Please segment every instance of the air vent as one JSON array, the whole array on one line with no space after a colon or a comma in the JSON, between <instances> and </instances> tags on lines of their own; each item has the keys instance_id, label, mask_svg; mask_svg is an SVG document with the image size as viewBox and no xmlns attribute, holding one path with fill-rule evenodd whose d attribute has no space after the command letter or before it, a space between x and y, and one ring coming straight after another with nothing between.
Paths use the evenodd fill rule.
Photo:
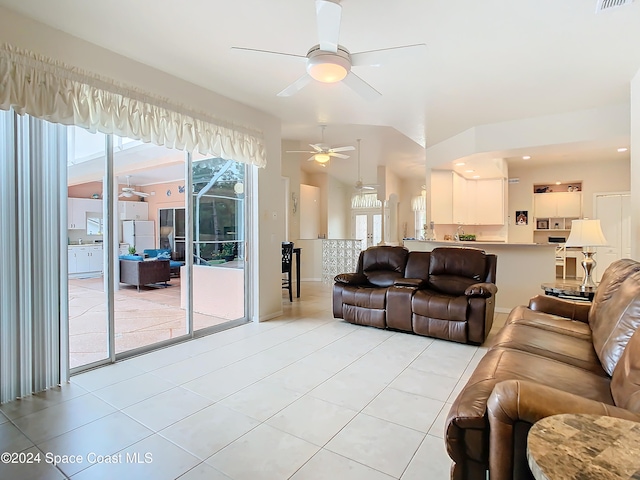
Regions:
<instances>
[{"instance_id":1,"label":"air vent","mask_svg":"<svg viewBox=\"0 0 640 480\"><path fill-rule=\"evenodd\" d=\"M613 8L619 7L633 3L634 0L597 0L597 4L596 13L598 13L609 10Z\"/></svg>"}]
</instances>

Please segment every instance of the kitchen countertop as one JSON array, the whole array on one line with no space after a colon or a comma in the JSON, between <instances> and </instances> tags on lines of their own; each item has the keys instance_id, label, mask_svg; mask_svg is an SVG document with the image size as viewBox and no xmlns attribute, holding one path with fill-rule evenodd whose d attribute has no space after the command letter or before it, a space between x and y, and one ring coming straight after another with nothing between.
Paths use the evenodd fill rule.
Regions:
<instances>
[{"instance_id":1,"label":"kitchen countertop","mask_svg":"<svg viewBox=\"0 0 640 480\"><path fill-rule=\"evenodd\" d=\"M499 247L503 246L508 247L553 247L555 250L555 244L543 243L512 243L501 241L488 241L484 240L470 241L458 241L460 242L453 241L437 240L433 241L421 240L404 240L403 243L413 242L425 244L434 244L450 246L460 246L471 247L475 246L482 247L486 246L495 247Z\"/></svg>"}]
</instances>

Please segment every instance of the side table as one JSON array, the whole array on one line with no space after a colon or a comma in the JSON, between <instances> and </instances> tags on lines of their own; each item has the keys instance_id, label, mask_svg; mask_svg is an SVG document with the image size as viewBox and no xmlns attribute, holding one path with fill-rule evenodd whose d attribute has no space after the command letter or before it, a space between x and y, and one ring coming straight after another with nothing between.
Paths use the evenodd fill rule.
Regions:
<instances>
[{"instance_id":1,"label":"side table","mask_svg":"<svg viewBox=\"0 0 640 480\"><path fill-rule=\"evenodd\" d=\"M546 295L550 295L574 300L591 301L595 295L596 287L582 287L578 284L573 284L561 282L556 282L552 283L544 283L540 286L544 291Z\"/></svg>"},{"instance_id":2,"label":"side table","mask_svg":"<svg viewBox=\"0 0 640 480\"><path fill-rule=\"evenodd\" d=\"M529 432L527 442L527 460L535 480L587 479L610 480L623 480L640 479L640 423L607 416L579 414L563 414L547 417L535 423Z\"/></svg>"}]
</instances>

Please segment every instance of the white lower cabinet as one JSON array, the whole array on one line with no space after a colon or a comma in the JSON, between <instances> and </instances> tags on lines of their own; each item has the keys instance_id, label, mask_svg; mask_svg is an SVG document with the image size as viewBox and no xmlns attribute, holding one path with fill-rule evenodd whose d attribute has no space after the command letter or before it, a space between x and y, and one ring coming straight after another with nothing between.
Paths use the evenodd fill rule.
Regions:
<instances>
[{"instance_id":1,"label":"white lower cabinet","mask_svg":"<svg viewBox=\"0 0 640 480\"><path fill-rule=\"evenodd\" d=\"M102 246L86 245L88 246L68 246L68 274L90 273L95 272L100 273L103 269L103 250Z\"/></svg>"}]
</instances>

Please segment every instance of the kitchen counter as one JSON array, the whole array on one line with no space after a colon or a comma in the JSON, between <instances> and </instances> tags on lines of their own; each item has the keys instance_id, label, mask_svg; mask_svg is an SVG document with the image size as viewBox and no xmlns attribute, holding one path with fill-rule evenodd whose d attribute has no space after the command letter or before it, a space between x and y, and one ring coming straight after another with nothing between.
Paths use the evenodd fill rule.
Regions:
<instances>
[{"instance_id":1,"label":"kitchen counter","mask_svg":"<svg viewBox=\"0 0 640 480\"><path fill-rule=\"evenodd\" d=\"M555 282L555 244L517 243L482 241L466 241L462 242L448 241L435 241L405 240L404 245L411 251L429 251L438 247L462 247L479 248L488 253L497 255L497 264L496 283L498 290L496 297L496 311L506 313L516 306L521 305L527 305L530 298L543 293L540 287L541 283Z\"/></svg>"}]
</instances>

